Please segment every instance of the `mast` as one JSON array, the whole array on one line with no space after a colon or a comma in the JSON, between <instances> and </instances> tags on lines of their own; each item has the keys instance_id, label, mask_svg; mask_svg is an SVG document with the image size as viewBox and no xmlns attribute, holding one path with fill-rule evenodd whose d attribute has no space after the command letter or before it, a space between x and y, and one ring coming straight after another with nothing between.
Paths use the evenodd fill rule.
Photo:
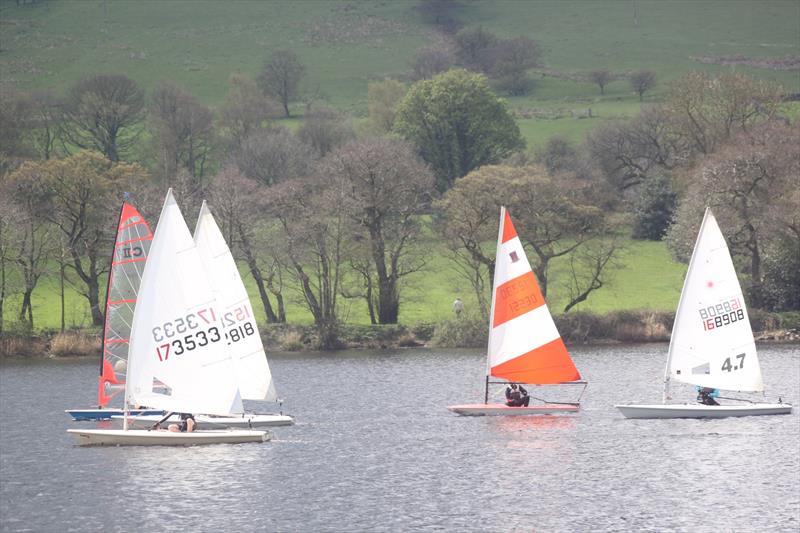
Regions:
<instances>
[{"instance_id":1,"label":"mast","mask_svg":"<svg viewBox=\"0 0 800 533\"><path fill-rule=\"evenodd\" d=\"M699 244L708 218L710 213L710 208L706 207L703 219L698 233L690 260L676 311L676 316L675 323L676 325L684 303L684 298L692 269L693 264L697 255L697 249ZM662 395L662 404L666 404L666 400L669 396L670 374L670 370L673 351L673 341L675 337L675 327L673 326L670 345L664 373L664 387Z\"/></svg>"},{"instance_id":2,"label":"mast","mask_svg":"<svg viewBox=\"0 0 800 533\"><path fill-rule=\"evenodd\" d=\"M493 322L496 297L496 281L497 272L496 263L501 251L502 240L506 210L505 206L501 206L500 216L499 221L497 242L495 258L495 267L491 290L492 295L489 319L489 334L487 344L486 371L485 388L485 399L484 403L488 405L488 395L489 381L491 373L491 366L490 351Z\"/></svg>"}]
</instances>

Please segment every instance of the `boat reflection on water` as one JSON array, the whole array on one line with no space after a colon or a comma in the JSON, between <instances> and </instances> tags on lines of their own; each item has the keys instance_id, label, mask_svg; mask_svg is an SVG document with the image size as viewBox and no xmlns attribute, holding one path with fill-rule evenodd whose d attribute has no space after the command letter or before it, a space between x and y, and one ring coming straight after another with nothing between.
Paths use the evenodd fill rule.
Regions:
<instances>
[{"instance_id":1,"label":"boat reflection on water","mask_svg":"<svg viewBox=\"0 0 800 533\"><path fill-rule=\"evenodd\" d=\"M496 453L505 453L509 450L560 450L569 446L573 436L578 426L578 417L567 415L545 415L536 417L522 416L488 417L487 431L495 433L498 437L497 445L500 449Z\"/></svg>"}]
</instances>

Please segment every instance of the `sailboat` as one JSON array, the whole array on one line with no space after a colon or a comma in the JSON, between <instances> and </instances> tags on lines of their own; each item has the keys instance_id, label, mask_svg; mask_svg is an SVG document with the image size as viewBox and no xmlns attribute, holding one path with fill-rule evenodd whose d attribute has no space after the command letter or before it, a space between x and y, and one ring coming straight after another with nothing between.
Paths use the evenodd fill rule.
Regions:
<instances>
[{"instance_id":1,"label":"sailboat","mask_svg":"<svg viewBox=\"0 0 800 533\"><path fill-rule=\"evenodd\" d=\"M202 263L213 285L214 292L221 311L221 321L233 359L242 400L277 402L278 398L249 297L231 252L205 200L201 207L194 235L194 241L200 254ZM198 429L229 427L253 428L290 425L295 423L291 416L281 414L260 414L246 413L241 416L223 417L204 415L194 415ZM151 425L163 418L157 415L142 415L131 418L133 423ZM178 422L179 415L175 414L164 422Z\"/></svg>"},{"instance_id":2,"label":"sailboat","mask_svg":"<svg viewBox=\"0 0 800 533\"><path fill-rule=\"evenodd\" d=\"M122 415L122 409L106 408L112 398L124 390L125 375L128 355L130 328L141 278L152 241L152 233L145 219L132 204L127 202L127 192L120 211L112 255L107 286L104 327L100 360L100 374L98 379L97 400L98 409L73 409L65 411L75 420L92 420L109 419L114 415ZM164 412L156 410L144 410L139 413L157 416Z\"/></svg>"},{"instance_id":3,"label":"sailboat","mask_svg":"<svg viewBox=\"0 0 800 533\"><path fill-rule=\"evenodd\" d=\"M512 221L505 207L501 207L490 317L487 365L484 400L484 404L468 404L447 406L449 410L462 415L516 415L565 413L578 411L580 395L576 403L546 402L529 406L511 407L501 403L488 403L489 384L529 384L540 385L563 384L584 384L581 396L586 386L568 352L551 316ZM491 381L492 377L507 381Z\"/></svg>"},{"instance_id":4,"label":"sailboat","mask_svg":"<svg viewBox=\"0 0 800 533\"><path fill-rule=\"evenodd\" d=\"M169 412L202 413L224 416L240 414L244 411L232 355L228 345L230 334L224 330L222 311L196 245L170 189L166 196L144 271L131 330L124 406L143 405ZM71 429L79 444L144 445L184 445L218 443L262 442L269 439L267 432L256 430L223 430L184 432L129 429L126 417L123 429Z\"/></svg>"},{"instance_id":5,"label":"sailboat","mask_svg":"<svg viewBox=\"0 0 800 533\"><path fill-rule=\"evenodd\" d=\"M764 386L753 335L741 289L725 239L711 210L707 208L700 229L689 265L677 310L666 363L662 404L642 405L615 405L626 418L718 418L736 416L789 414L793 406L783 403L755 403L745 399L742 404L720 405L688 404L668 404L670 383L673 380L705 388L739 391L764 392Z\"/></svg>"}]
</instances>

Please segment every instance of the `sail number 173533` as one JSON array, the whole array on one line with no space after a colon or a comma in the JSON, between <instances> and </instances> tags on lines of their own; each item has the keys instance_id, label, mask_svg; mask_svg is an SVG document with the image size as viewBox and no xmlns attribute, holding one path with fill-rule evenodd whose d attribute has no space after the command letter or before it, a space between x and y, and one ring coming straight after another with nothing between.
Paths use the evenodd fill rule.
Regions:
<instances>
[{"instance_id":1,"label":"sail number 173533","mask_svg":"<svg viewBox=\"0 0 800 533\"><path fill-rule=\"evenodd\" d=\"M728 325L745 319L744 310L738 297L717 304L702 308L698 310L700 315L704 330L708 331Z\"/></svg>"},{"instance_id":2,"label":"sail number 173533","mask_svg":"<svg viewBox=\"0 0 800 533\"><path fill-rule=\"evenodd\" d=\"M176 319L162 323L152 329L153 340L157 343L162 343L156 345L156 355L159 361L167 361L170 355L180 355L187 351L191 351L198 347L202 347L208 344L220 341L223 337L218 327L214 324L218 321L214 309L209 307Z\"/></svg>"}]
</instances>

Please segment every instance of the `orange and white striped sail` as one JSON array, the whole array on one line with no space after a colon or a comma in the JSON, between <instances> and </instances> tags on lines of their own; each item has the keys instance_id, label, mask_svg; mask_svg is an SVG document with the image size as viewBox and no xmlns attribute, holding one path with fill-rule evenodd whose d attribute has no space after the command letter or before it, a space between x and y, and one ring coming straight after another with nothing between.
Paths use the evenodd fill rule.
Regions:
<instances>
[{"instance_id":1,"label":"orange and white striped sail","mask_svg":"<svg viewBox=\"0 0 800 533\"><path fill-rule=\"evenodd\" d=\"M494 276L488 352L488 375L516 382L535 384L552 384L580 380L580 375L571 358L555 325L508 212L502 206L501 211Z\"/></svg>"}]
</instances>

